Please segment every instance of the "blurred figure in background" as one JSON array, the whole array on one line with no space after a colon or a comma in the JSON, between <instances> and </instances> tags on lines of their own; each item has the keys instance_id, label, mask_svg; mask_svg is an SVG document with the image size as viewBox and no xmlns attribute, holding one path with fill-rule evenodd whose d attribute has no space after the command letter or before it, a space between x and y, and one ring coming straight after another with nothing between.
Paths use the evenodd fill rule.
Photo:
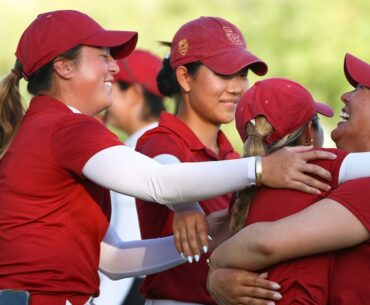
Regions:
<instances>
[{"instance_id":1,"label":"blurred figure in background","mask_svg":"<svg viewBox=\"0 0 370 305\"><path fill-rule=\"evenodd\" d=\"M157 126L160 113L165 110L163 102L163 96L158 92L156 81L156 77L162 65L161 59L148 51L137 49L130 56L117 62L120 69L119 73L115 75L115 80L112 93L113 104L105 114L104 119L104 123L108 124L122 131L126 132L129 136L125 141L126 145L134 149L138 139L144 132ZM95 299L95 303L99 305L107 304L112 305L127 304L134 305L143 304L145 300L140 296L139 289L141 278L128 278L117 281L113 281L100 272L101 285L100 283L100 296ZM135 202L135 198L111 191L112 210L111 223L122 240L134 240L141 239Z\"/></svg>"}]
</instances>

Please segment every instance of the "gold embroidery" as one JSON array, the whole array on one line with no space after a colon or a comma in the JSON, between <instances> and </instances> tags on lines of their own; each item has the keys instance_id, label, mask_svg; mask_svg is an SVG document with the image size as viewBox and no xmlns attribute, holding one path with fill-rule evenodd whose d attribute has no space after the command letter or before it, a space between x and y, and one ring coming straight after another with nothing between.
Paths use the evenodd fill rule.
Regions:
<instances>
[{"instance_id":1,"label":"gold embroidery","mask_svg":"<svg viewBox=\"0 0 370 305\"><path fill-rule=\"evenodd\" d=\"M188 49L188 43L187 39L184 39L180 40L178 44L179 52L180 54L184 56L187 53Z\"/></svg>"},{"instance_id":2,"label":"gold embroidery","mask_svg":"<svg viewBox=\"0 0 370 305\"><path fill-rule=\"evenodd\" d=\"M236 34L231 27L223 26L223 30L224 30L226 36L233 44L240 45L242 44L242 39L241 41L240 35Z\"/></svg>"}]
</instances>

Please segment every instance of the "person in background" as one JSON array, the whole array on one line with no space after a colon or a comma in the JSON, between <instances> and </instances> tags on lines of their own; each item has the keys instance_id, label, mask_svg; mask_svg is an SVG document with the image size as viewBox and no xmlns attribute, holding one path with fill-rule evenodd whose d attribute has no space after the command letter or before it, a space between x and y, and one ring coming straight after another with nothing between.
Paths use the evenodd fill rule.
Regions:
<instances>
[{"instance_id":1,"label":"person in background","mask_svg":"<svg viewBox=\"0 0 370 305\"><path fill-rule=\"evenodd\" d=\"M129 147L135 149L137 140L148 130L157 126L160 114L165 110L163 101L163 97L157 89L156 77L162 65L161 59L157 56L146 50L136 49L127 57L116 62L120 70L114 77L112 96L113 101L112 106L107 109L104 116L105 123L128 134L125 144ZM110 224L116 231L121 240L126 241L139 239L141 238L135 202L135 198L115 192L111 192L111 196L112 212ZM97 304L107 304L116 305L123 304L143 304L144 301L139 292L140 283L142 282L142 278L129 278L116 281L112 281L100 271L100 296L93 301Z\"/></svg>"}]
</instances>

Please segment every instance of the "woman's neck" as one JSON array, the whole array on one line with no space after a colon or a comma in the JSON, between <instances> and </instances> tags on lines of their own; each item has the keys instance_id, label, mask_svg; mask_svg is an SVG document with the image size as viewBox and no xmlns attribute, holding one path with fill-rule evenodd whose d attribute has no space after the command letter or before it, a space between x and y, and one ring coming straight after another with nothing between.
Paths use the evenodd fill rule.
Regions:
<instances>
[{"instance_id":1,"label":"woman's neck","mask_svg":"<svg viewBox=\"0 0 370 305\"><path fill-rule=\"evenodd\" d=\"M177 116L180 119L193 131L200 141L203 144L210 150L214 152L217 156L219 153L219 147L217 139L218 139L218 133L221 125L216 125L208 121L201 117L194 115L190 115L183 112L179 112Z\"/></svg>"}]
</instances>

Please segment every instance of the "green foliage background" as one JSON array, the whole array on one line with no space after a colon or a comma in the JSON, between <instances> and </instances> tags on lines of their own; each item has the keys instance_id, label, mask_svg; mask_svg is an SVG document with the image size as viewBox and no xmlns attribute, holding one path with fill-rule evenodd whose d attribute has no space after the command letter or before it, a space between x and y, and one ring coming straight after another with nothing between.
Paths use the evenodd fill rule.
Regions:
<instances>
[{"instance_id":1,"label":"green foliage background","mask_svg":"<svg viewBox=\"0 0 370 305\"><path fill-rule=\"evenodd\" d=\"M350 88L343 75L343 56L347 51L369 62L370 62L370 51L367 44L370 37L370 0L203 0L90 0L0 0L0 35L1 39L0 58L0 75L8 73L14 63L14 52L19 38L26 26L41 12L59 9L75 9L85 12L94 18L106 28L132 30L139 31L139 47L149 49L161 56L165 56L168 50L156 42L160 40L170 40L175 32L183 23L203 15L220 16L236 24L244 34L249 48L269 64L269 72L267 77L278 76L294 79L307 87L313 94L315 98L329 104L335 109L336 115L334 119L322 120L328 130L334 127L338 119L338 113L341 107L340 98L341 93ZM234 130L234 124L223 127L231 138L236 147L240 150L240 142ZM253 84L258 78L252 75L249 83ZM333 146L328 141L326 145Z\"/></svg>"}]
</instances>

